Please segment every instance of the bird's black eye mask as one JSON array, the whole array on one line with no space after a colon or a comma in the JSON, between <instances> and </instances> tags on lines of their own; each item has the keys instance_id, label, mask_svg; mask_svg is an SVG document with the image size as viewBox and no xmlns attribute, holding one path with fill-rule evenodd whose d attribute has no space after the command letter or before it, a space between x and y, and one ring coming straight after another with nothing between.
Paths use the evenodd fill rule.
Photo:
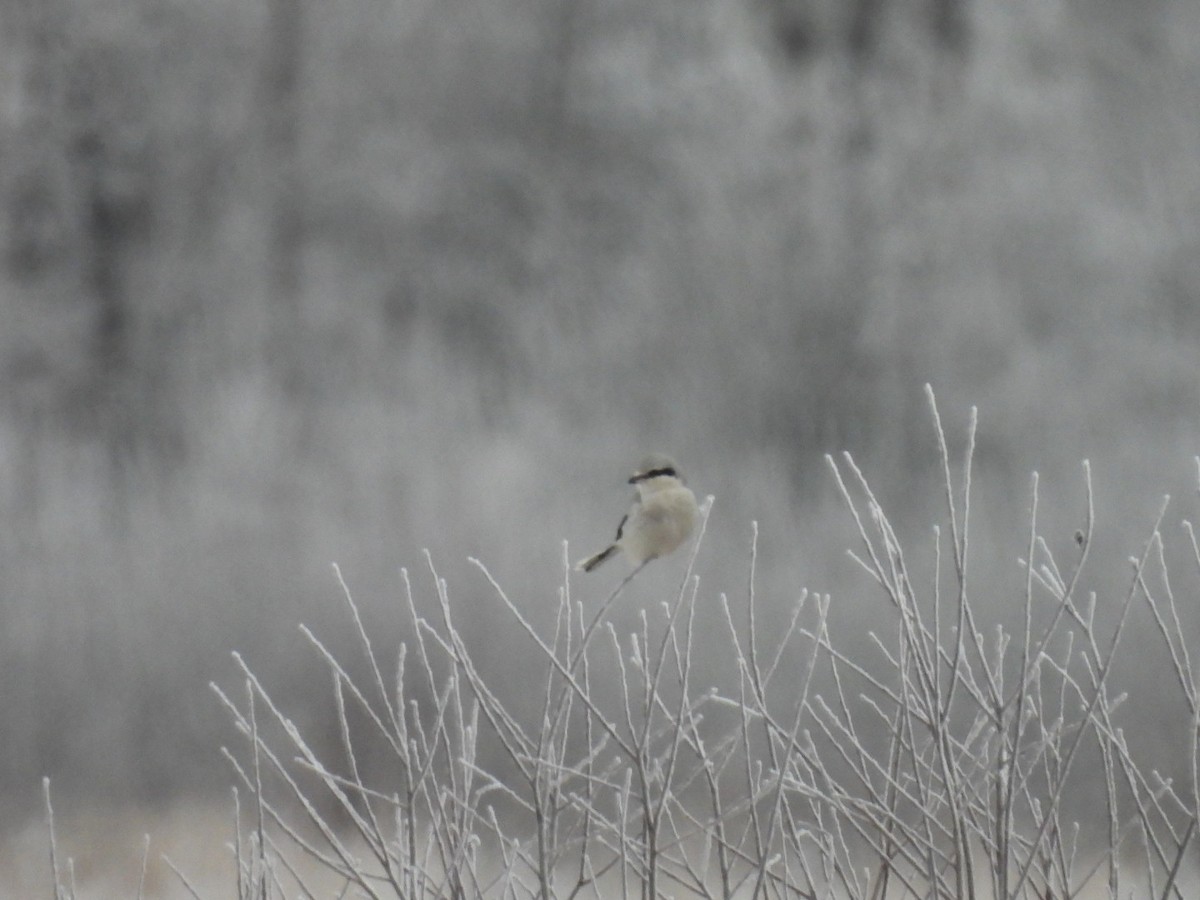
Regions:
<instances>
[{"instance_id":1,"label":"bird's black eye mask","mask_svg":"<svg viewBox=\"0 0 1200 900\"><path fill-rule=\"evenodd\" d=\"M663 476L673 477L677 477L676 469L670 467L651 469L646 472L635 475L629 479L628 484L636 484L640 482Z\"/></svg>"}]
</instances>

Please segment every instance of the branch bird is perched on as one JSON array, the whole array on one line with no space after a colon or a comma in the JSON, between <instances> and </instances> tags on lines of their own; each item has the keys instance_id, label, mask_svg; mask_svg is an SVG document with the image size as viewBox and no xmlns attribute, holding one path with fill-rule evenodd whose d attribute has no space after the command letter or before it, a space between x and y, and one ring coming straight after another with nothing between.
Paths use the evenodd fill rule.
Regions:
<instances>
[{"instance_id":1,"label":"branch bird is perched on","mask_svg":"<svg viewBox=\"0 0 1200 900\"><path fill-rule=\"evenodd\" d=\"M579 562L577 568L588 573L621 550L634 566L640 566L651 560L672 553L692 534L699 513L694 493L686 487L674 461L669 457L657 453L645 459L628 481L638 490L629 510L619 524L614 542L602 551Z\"/></svg>"}]
</instances>

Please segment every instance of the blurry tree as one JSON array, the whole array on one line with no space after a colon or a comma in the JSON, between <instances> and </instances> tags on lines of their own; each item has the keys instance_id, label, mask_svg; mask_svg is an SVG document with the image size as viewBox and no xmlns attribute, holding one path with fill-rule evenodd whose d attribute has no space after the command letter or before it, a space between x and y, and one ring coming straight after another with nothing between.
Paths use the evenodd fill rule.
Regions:
<instances>
[{"instance_id":1,"label":"blurry tree","mask_svg":"<svg viewBox=\"0 0 1200 900\"><path fill-rule=\"evenodd\" d=\"M72 200L64 134L67 127L64 54L69 11L53 1L42 4L7 4L0 12L5 37L7 109L3 134L6 165L0 173L5 192L5 259L10 276L28 280L65 265L72 242L71 227L76 221L70 210Z\"/></svg>"},{"instance_id":2,"label":"blurry tree","mask_svg":"<svg viewBox=\"0 0 1200 900\"><path fill-rule=\"evenodd\" d=\"M30 416L42 421L31 429L36 433L56 419L85 434L99 434L112 453L112 473L121 495L122 458L134 429L122 417L121 383L131 363L126 267L149 228L149 186L144 177L144 136L136 111L141 107L128 58L80 40L80 16L66 3L22 5L12 15L10 39L16 64L13 91L17 102L6 135L13 149L3 182L11 217L7 227L6 256L16 289L46 311L46 321L70 319L85 325L54 334L13 334L7 372L15 381L13 396L22 431L31 427ZM26 470L23 478L36 485L38 473ZM24 456L27 465L38 466L36 453ZM38 397L33 406L21 403L24 396ZM74 364L63 371L62 360L74 357ZM55 344L69 335L70 344Z\"/></svg>"},{"instance_id":3,"label":"blurry tree","mask_svg":"<svg viewBox=\"0 0 1200 900\"><path fill-rule=\"evenodd\" d=\"M852 0L840 3L829 0L759 0L760 8L765 10L777 48L791 65L810 61L818 55L847 50L855 58L868 58L875 53L880 41L900 28L912 27L916 33L928 35L940 50L963 51L969 36L969 12L965 0L927 0L920 4L904 4L889 0Z\"/></svg>"},{"instance_id":4,"label":"blurry tree","mask_svg":"<svg viewBox=\"0 0 1200 900\"><path fill-rule=\"evenodd\" d=\"M165 451L164 433L152 424L168 401L157 395L167 383L147 376L149 368L163 361L158 348L145 341L146 298L138 296L130 278L134 260L148 251L154 224L153 175L156 155L154 127L147 119L146 74L128 48L82 45L73 52L69 72L68 122L73 126L68 151L73 177L73 192L81 218L82 293L94 311L89 411L110 459L115 507L123 520L128 514L124 504L131 496L134 460L142 453Z\"/></svg>"},{"instance_id":5,"label":"blurry tree","mask_svg":"<svg viewBox=\"0 0 1200 900\"><path fill-rule=\"evenodd\" d=\"M542 80L540 97L537 102L544 110L543 115L550 141L560 139L562 129L570 124L570 112L571 92L581 27L586 0L546 0L547 10L544 20L545 35L542 39L546 48L547 64L540 68Z\"/></svg>"},{"instance_id":6,"label":"blurry tree","mask_svg":"<svg viewBox=\"0 0 1200 900\"><path fill-rule=\"evenodd\" d=\"M263 31L263 64L261 77L263 137L261 181L267 225L266 257L269 336L267 346L269 359L279 372L286 394L300 392L304 384L305 362L311 352L304 324L302 289L306 202L305 175L301 169L303 59L306 17L304 0L267 0L267 18Z\"/></svg>"},{"instance_id":7,"label":"blurry tree","mask_svg":"<svg viewBox=\"0 0 1200 900\"><path fill-rule=\"evenodd\" d=\"M965 50L970 37L968 8L966 0L929 0L931 25L932 31L936 41L944 50L957 51Z\"/></svg>"}]
</instances>

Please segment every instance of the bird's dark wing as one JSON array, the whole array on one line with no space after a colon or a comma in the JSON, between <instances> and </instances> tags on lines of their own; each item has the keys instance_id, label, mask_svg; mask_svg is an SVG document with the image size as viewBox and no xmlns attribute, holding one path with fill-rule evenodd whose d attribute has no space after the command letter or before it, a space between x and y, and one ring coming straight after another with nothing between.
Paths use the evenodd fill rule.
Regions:
<instances>
[{"instance_id":1,"label":"bird's dark wing","mask_svg":"<svg viewBox=\"0 0 1200 900\"><path fill-rule=\"evenodd\" d=\"M622 518L619 524L617 529L615 541L619 541L623 534L623 529L628 519L628 512Z\"/></svg>"}]
</instances>

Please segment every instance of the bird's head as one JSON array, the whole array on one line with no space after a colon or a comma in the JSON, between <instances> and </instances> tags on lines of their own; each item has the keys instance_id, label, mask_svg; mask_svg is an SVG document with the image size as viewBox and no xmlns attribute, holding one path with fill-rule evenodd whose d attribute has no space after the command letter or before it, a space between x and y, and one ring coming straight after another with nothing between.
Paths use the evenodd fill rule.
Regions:
<instances>
[{"instance_id":1,"label":"bird's head","mask_svg":"<svg viewBox=\"0 0 1200 900\"><path fill-rule=\"evenodd\" d=\"M629 484L640 485L658 479L666 478L682 482L683 478L679 473L677 465L672 458L663 454L652 454L643 460L629 480Z\"/></svg>"}]
</instances>

